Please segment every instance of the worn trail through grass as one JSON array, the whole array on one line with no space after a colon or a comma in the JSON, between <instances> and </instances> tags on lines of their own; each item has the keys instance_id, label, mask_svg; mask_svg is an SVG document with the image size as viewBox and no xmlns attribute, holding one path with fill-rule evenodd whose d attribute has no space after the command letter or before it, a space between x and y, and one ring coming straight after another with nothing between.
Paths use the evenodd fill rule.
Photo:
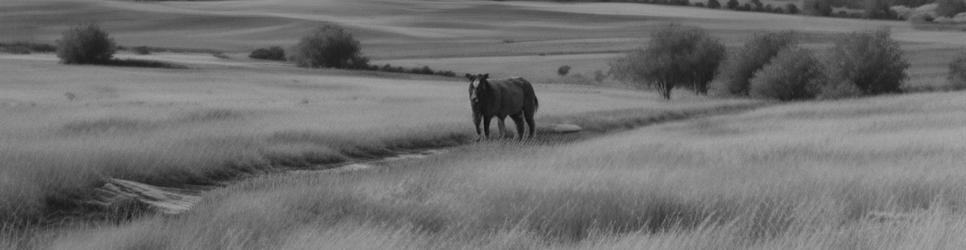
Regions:
<instances>
[{"instance_id":1,"label":"worn trail through grass","mask_svg":"<svg viewBox=\"0 0 966 250\"><path fill-rule=\"evenodd\" d=\"M442 147L402 149L382 157L348 159L340 162L303 167L295 166L277 166L267 171L226 179L211 185L186 185L178 187L161 187L120 179L109 179L104 186L97 189L98 195L88 202L110 208L106 211L130 213L142 213L147 211L131 211L142 209L164 214L179 214L190 210L192 206L200 202L207 192L225 188L241 181L269 174L336 174L380 168L397 161L421 159L445 153L456 148L472 144L472 140L465 140L462 144ZM543 119L543 124L551 124L538 127L539 138L519 143L535 145L549 145L572 142L614 132L658 124L714 115L725 115L749 111L764 106L761 102L706 108L696 108L691 110L654 112L649 110L629 109L595 112L564 117L551 117ZM581 127L582 131L575 133L556 133L552 125L565 121ZM483 143L518 143L509 139L501 140L495 139ZM117 206L130 206L120 208Z\"/></svg>"}]
</instances>

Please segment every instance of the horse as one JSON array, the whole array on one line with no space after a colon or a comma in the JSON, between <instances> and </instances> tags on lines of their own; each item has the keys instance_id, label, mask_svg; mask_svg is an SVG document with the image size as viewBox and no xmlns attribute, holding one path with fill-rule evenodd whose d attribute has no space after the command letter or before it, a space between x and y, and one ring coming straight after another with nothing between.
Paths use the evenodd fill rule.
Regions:
<instances>
[{"instance_id":1,"label":"horse","mask_svg":"<svg viewBox=\"0 0 966 250\"><path fill-rule=\"evenodd\" d=\"M517 128L517 136L519 140L524 140L524 123L529 129L529 138L534 138L535 131L534 115L538 107L538 101L532 86L527 80L519 77L497 80L489 80L489 74L465 74L466 78L470 81L469 90L469 96L473 117L473 121L479 141L489 137L489 124L493 117L498 118L501 137L507 136L504 121L507 115L513 120ZM480 126L482 121L482 131Z\"/></svg>"}]
</instances>

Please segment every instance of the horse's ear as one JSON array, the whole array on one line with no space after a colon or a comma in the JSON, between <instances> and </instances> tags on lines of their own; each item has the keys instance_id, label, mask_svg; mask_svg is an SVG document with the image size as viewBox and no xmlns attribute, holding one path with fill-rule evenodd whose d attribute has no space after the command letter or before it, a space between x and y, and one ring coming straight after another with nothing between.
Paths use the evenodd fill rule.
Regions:
<instances>
[{"instance_id":1,"label":"horse's ear","mask_svg":"<svg viewBox=\"0 0 966 250\"><path fill-rule=\"evenodd\" d=\"M487 79L489 78L489 74L487 73L488 74L484 74L480 77L483 79Z\"/></svg>"},{"instance_id":2,"label":"horse's ear","mask_svg":"<svg viewBox=\"0 0 966 250\"><path fill-rule=\"evenodd\" d=\"M465 76L467 79L472 80L473 80L473 75L468 73L466 73Z\"/></svg>"}]
</instances>

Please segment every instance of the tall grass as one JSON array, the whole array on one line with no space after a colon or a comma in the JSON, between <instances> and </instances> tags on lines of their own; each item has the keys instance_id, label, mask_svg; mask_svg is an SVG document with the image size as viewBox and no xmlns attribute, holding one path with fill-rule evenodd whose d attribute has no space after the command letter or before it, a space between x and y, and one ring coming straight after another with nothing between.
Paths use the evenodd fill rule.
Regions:
<instances>
[{"instance_id":1,"label":"tall grass","mask_svg":"<svg viewBox=\"0 0 966 250\"><path fill-rule=\"evenodd\" d=\"M845 248L852 249L962 248L966 243L959 235L966 232L966 219L958 207L966 201L966 174L959 164L964 161L962 97L958 92L884 97L844 101L786 105L734 116L699 119L641 129L571 144L541 145L496 142L466 146L446 156L417 161L395 163L375 171L335 175L315 174L266 176L210 194L196 209L179 217L146 219L123 227L95 226L51 235L50 246L88 246L99 249L143 248L168 249L244 248L249 249L391 248L398 249L510 248L519 249L785 249Z\"/></svg>"},{"instance_id":2,"label":"tall grass","mask_svg":"<svg viewBox=\"0 0 966 250\"><path fill-rule=\"evenodd\" d=\"M467 83L393 79L361 76L320 75L300 70L277 72L203 69L181 72L131 68L61 67L49 62L26 64L0 60L4 91L0 96L4 103L35 103L31 106L0 106L0 163L0 219L4 224L41 222L86 210L94 188L103 185L106 178L119 178L166 186L211 183L247 173L270 171L274 169L308 167L352 159L385 156L397 150L457 145L472 140L473 134L464 88ZM539 114L541 125L597 111L649 107L653 110L708 109L747 103L743 101L711 101L695 98L666 103L641 93L573 86L542 86L537 90L544 105Z\"/></svg>"}]
</instances>

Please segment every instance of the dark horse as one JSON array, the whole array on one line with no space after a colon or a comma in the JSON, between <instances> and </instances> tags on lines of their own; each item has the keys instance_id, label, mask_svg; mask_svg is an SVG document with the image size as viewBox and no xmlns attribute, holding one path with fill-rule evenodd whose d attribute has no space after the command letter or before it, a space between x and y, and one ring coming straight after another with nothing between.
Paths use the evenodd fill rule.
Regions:
<instances>
[{"instance_id":1,"label":"dark horse","mask_svg":"<svg viewBox=\"0 0 966 250\"><path fill-rule=\"evenodd\" d=\"M521 141L524 137L524 120L528 128L530 138L534 138L535 130L534 115L538 107L538 101L532 86L527 80L518 77L499 80L488 80L489 74L481 74L477 75L465 74L470 81L469 94L475 128L480 140L489 137L489 125L492 118L496 116L499 120L499 128L501 137L506 135L504 120L508 115L513 120L517 128L517 136ZM482 121L482 132L480 127Z\"/></svg>"}]
</instances>

